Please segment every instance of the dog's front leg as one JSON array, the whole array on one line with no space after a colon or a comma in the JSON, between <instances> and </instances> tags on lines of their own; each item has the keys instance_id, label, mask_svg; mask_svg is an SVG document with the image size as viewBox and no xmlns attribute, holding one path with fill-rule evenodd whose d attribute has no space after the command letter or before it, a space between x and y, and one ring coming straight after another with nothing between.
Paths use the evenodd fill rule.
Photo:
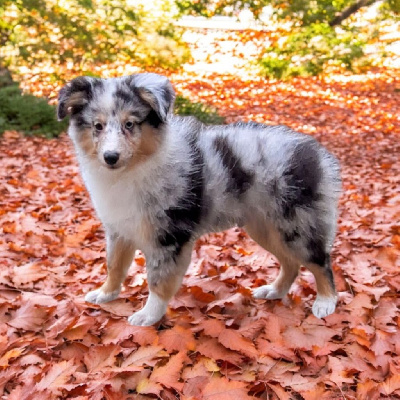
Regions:
<instances>
[{"instance_id":1,"label":"dog's front leg","mask_svg":"<svg viewBox=\"0 0 400 400\"><path fill-rule=\"evenodd\" d=\"M113 300L118 297L121 290L121 285L125 278L132 261L135 248L133 242L125 239L113 233L107 232L106 234L107 248L107 265L108 275L105 283L99 288L88 293L85 297L85 301L96 304L105 303Z\"/></svg>"},{"instance_id":2,"label":"dog's front leg","mask_svg":"<svg viewBox=\"0 0 400 400\"><path fill-rule=\"evenodd\" d=\"M128 318L129 323L133 325L144 326L152 325L159 321L166 313L168 302L176 293L180 287L184 276L190 262L192 245L188 243L183 247L178 255L172 253L168 251L155 251L151 258L149 253L147 257L147 277L149 289L149 295L145 306L139 311Z\"/></svg>"}]
</instances>

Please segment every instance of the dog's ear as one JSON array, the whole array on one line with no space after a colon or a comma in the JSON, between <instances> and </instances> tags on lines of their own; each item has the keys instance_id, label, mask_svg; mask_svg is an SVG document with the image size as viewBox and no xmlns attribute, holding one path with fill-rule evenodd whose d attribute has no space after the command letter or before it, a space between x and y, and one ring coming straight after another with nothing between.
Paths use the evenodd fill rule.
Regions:
<instances>
[{"instance_id":1,"label":"dog's ear","mask_svg":"<svg viewBox=\"0 0 400 400\"><path fill-rule=\"evenodd\" d=\"M169 80L164 76L152 73L144 73L142 74L136 74L132 76L132 82L136 91L142 100L146 102L156 113L162 122L166 121L168 115L173 109L175 98L175 92Z\"/></svg>"},{"instance_id":2,"label":"dog's ear","mask_svg":"<svg viewBox=\"0 0 400 400\"><path fill-rule=\"evenodd\" d=\"M81 111L88 103L92 97L92 85L96 78L86 77L78 77L69 82L60 90L58 98L57 116L59 121L65 118L68 114L72 115L77 113Z\"/></svg>"}]
</instances>

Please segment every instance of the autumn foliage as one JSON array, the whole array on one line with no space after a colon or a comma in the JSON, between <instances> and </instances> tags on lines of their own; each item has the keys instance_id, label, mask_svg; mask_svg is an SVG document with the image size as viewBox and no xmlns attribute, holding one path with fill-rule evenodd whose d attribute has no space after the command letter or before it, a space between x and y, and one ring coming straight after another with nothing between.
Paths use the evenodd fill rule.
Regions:
<instances>
[{"instance_id":1,"label":"autumn foliage","mask_svg":"<svg viewBox=\"0 0 400 400\"><path fill-rule=\"evenodd\" d=\"M101 284L106 274L104 232L94 213L80 176L71 144L65 134L54 140L22 137L18 132L6 131L0 142L0 391L8 400L37 399L223 399L395 399L400 397L400 317L399 313L400 267L400 122L398 118L400 82L393 71L381 69L373 73L349 76L333 75L322 78L298 78L290 82L267 81L257 77L187 71L170 75L178 92L216 107L228 121L251 120L273 124L286 124L297 130L314 135L341 160L343 184L338 232L332 255L335 278L340 295L336 313L322 320L313 317L310 307L315 296L315 286L310 272L302 271L288 297L281 301L261 301L252 299L250 289L272 281L280 268L272 256L260 248L239 228L205 236L196 244L191 265L182 288L171 303L166 318L154 327L132 327L125 318L142 307L147 295L145 258L137 252L120 299L100 306L84 303L84 294ZM55 88L49 83L39 88L34 79L24 84L49 93Z\"/></svg>"}]
</instances>

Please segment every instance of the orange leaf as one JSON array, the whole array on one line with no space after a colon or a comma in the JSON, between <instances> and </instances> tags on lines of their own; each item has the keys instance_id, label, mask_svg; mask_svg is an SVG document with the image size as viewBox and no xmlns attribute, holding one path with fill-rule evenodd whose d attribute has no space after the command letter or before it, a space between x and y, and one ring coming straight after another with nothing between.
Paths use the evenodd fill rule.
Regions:
<instances>
[{"instance_id":1,"label":"orange leaf","mask_svg":"<svg viewBox=\"0 0 400 400\"><path fill-rule=\"evenodd\" d=\"M68 361L65 360L58 363L52 365L43 379L37 383L36 388L39 390L43 390L47 389L52 391L56 393L61 390L63 385L67 383L77 367L77 365L74 365L75 361L76 360L72 359Z\"/></svg>"},{"instance_id":2,"label":"orange leaf","mask_svg":"<svg viewBox=\"0 0 400 400\"><path fill-rule=\"evenodd\" d=\"M163 384L164 386L174 388L175 390L182 391L184 383L180 381L181 371L185 362L189 362L190 361L186 354L187 353L180 352L170 357L169 361L164 365L160 367L156 367L151 374L150 379L152 382L159 383Z\"/></svg>"},{"instance_id":3,"label":"orange leaf","mask_svg":"<svg viewBox=\"0 0 400 400\"><path fill-rule=\"evenodd\" d=\"M247 356L253 358L257 357L257 351L253 343L248 339L243 337L238 331L231 329L224 329L220 334L217 340L227 348L233 350L238 351Z\"/></svg>"},{"instance_id":4,"label":"orange leaf","mask_svg":"<svg viewBox=\"0 0 400 400\"><path fill-rule=\"evenodd\" d=\"M0 358L0 367L6 367L9 365L9 361L10 359L19 357L24 351L24 349L20 348L15 348L10 350L6 353Z\"/></svg>"},{"instance_id":5,"label":"orange leaf","mask_svg":"<svg viewBox=\"0 0 400 400\"><path fill-rule=\"evenodd\" d=\"M231 399L240 400L247 400L254 399L254 397L248 395L247 392L245 383L236 381L231 381L224 377L213 376L204 388L202 394L202 399L207 400L233 400Z\"/></svg>"},{"instance_id":6,"label":"orange leaf","mask_svg":"<svg viewBox=\"0 0 400 400\"><path fill-rule=\"evenodd\" d=\"M181 351L185 351L189 350L193 351L195 349L196 345L193 335L190 329L185 328L179 325L175 325L172 329L166 330L160 333L159 340L160 344L162 344L167 351L171 352L175 350Z\"/></svg>"}]
</instances>

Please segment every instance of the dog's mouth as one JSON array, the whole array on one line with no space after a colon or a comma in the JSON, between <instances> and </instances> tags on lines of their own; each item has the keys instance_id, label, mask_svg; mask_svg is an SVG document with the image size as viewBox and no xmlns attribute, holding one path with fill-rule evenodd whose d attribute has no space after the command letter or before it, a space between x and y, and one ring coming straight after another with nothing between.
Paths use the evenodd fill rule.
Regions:
<instances>
[{"instance_id":1,"label":"dog's mouth","mask_svg":"<svg viewBox=\"0 0 400 400\"><path fill-rule=\"evenodd\" d=\"M111 170L118 170L122 168L124 166L120 164L117 165L113 164L115 165L104 164L104 167L106 167L106 169Z\"/></svg>"}]
</instances>

